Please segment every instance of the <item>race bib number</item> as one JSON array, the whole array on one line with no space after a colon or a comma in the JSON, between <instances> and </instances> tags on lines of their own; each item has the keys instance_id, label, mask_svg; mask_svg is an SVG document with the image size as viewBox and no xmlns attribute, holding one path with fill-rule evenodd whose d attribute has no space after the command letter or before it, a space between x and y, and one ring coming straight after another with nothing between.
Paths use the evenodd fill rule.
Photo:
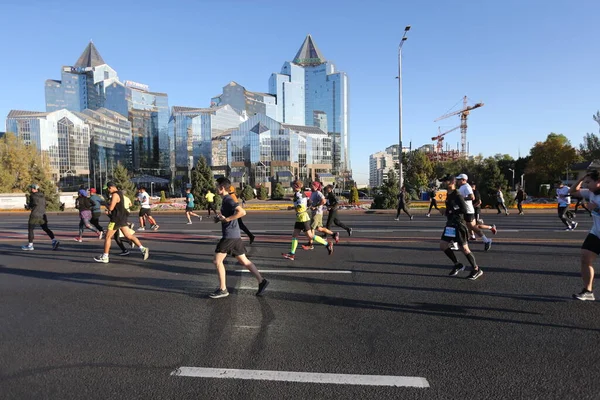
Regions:
<instances>
[{"instance_id":1,"label":"race bib number","mask_svg":"<svg viewBox=\"0 0 600 400\"><path fill-rule=\"evenodd\" d=\"M455 238L456 236L456 228L452 227L445 227L444 236L452 238Z\"/></svg>"}]
</instances>

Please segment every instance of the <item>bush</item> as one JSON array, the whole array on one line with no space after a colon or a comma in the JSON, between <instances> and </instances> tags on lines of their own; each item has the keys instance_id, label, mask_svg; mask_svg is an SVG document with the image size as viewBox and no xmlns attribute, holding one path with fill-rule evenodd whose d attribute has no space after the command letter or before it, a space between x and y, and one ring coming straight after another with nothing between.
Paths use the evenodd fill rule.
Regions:
<instances>
[{"instance_id":1,"label":"bush","mask_svg":"<svg viewBox=\"0 0 600 400\"><path fill-rule=\"evenodd\" d=\"M358 204L359 202L359 196L358 191L356 187L352 187L351 189L350 198L350 204Z\"/></svg>"},{"instance_id":2,"label":"bush","mask_svg":"<svg viewBox=\"0 0 600 400\"><path fill-rule=\"evenodd\" d=\"M246 185L242 191L241 195L246 201L254 199L254 192L253 188L249 185Z\"/></svg>"},{"instance_id":3,"label":"bush","mask_svg":"<svg viewBox=\"0 0 600 400\"><path fill-rule=\"evenodd\" d=\"M160 195L160 202L162 203L166 202L166 198L165 191L163 190L161 190Z\"/></svg>"},{"instance_id":4,"label":"bush","mask_svg":"<svg viewBox=\"0 0 600 400\"><path fill-rule=\"evenodd\" d=\"M282 200L284 197L285 193L283 188L281 184L279 183L277 183L274 190L272 192L271 199L274 200Z\"/></svg>"},{"instance_id":5,"label":"bush","mask_svg":"<svg viewBox=\"0 0 600 400\"><path fill-rule=\"evenodd\" d=\"M258 199L261 200L267 200L268 198L268 189L265 187L261 185L258 189Z\"/></svg>"}]
</instances>

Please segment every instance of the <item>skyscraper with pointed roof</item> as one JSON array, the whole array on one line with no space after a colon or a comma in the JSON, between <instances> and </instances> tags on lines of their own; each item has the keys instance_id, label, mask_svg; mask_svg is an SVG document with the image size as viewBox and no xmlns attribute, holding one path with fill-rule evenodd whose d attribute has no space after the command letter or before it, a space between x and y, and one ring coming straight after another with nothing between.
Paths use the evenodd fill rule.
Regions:
<instances>
[{"instance_id":1,"label":"skyscraper with pointed roof","mask_svg":"<svg viewBox=\"0 0 600 400\"><path fill-rule=\"evenodd\" d=\"M61 80L47 80L45 84L46 111L50 112L62 109L79 112L88 109L94 110L104 106L105 98L105 87L118 80L117 72L106 64L94 44L90 41L79 58L73 66L62 66Z\"/></svg>"},{"instance_id":2,"label":"skyscraper with pointed roof","mask_svg":"<svg viewBox=\"0 0 600 400\"><path fill-rule=\"evenodd\" d=\"M327 133L331 136L333 145L333 174L339 174L350 170L349 143L348 79L345 72L337 71L335 65L326 59L309 33L305 39L292 61L285 62L280 73L272 74L269 81L269 92L277 97L277 105L276 120L288 124L315 126L322 126L327 123Z\"/></svg>"}]
</instances>

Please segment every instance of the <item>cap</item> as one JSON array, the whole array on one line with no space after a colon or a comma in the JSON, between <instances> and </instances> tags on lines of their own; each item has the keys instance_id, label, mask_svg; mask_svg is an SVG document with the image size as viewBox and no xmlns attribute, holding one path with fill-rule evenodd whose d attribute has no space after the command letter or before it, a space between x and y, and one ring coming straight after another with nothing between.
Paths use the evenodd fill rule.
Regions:
<instances>
[{"instance_id":1,"label":"cap","mask_svg":"<svg viewBox=\"0 0 600 400\"><path fill-rule=\"evenodd\" d=\"M321 188L321 183L317 181L314 181L313 184L316 188L318 190L322 189Z\"/></svg>"},{"instance_id":2,"label":"cap","mask_svg":"<svg viewBox=\"0 0 600 400\"><path fill-rule=\"evenodd\" d=\"M90 193L96 193L96 189L94 188L90 188Z\"/></svg>"},{"instance_id":3,"label":"cap","mask_svg":"<svg viewBox=\"0 0 600 400\"><path fill-rule=\"evenodd\" d=\"M462 180L468 181L468 176L465 174L461 174L457 176L456 175L456 179L464 179Z\"/></svg>"},{"instance_id":4,"label":"cap","mask_svg":"<svg viewBox=\"0 0 600 400\"><path fill-rule=\"evenodd\" d=\"M116 184L113 182L108 182L107 184L106 182L106 187L108 188L112 187L116 187Z\"/></svg>"},{"instance_id":5,"label":"cap","mask_svg":"<svg viewBox=\"0 0 600 400\"><path fill-rule=\"evenodd\" d=\"M29 187L31 189L39 190L40 189L39 185L35 184L30 184Z\"/></svg>"},{"instance_id":6,"label":"cap","mask_svg":"<svg viewBox=\"0 0 600 400\"><path fill-rule=\"evenodd\" d=\"M83 196L87 196L87 191L84 189L80 189L78 192L79 195Z\"/></svg>"}]
</instances>

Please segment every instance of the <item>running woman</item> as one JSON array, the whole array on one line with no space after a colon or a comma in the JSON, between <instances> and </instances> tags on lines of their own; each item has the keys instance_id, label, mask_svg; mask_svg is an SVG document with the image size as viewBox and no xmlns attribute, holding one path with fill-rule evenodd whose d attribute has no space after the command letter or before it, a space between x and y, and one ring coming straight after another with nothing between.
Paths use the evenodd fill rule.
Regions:
<instances>
[{"instance_id":1,"label":"running woman","mask_svg":"<svg viewBox=\"0 0 600 400\"><path fill-rule=\"evenodd\" d=\"M573 221L568 217L567 212L571 203L570 188L564 185L563 181L557 181L555 184L557 200L558 202L558 216L565 225L566 227L565 231L572 231L577 227L578 223Z\"/></svg>"},{"instance_id":2,"label":"running woman","mask_svg":"<svg viewBox=\"0 0 600 400\"><path fill-rule=\"evenodd\" d=\"M473 202L475 198L472 187L468 183L468 176L465 174L461 174L455 178L455 186L459 184L458 190L465 202L467 210L464 216L464 220L469 231L474 232L477 236L481 237L484 243L484 250L487 251L491 248L492 240L486 237L483 233L477 226Z\"/></svg>"},{"instance_id":3,"label":"running woman","mask_svg":"<svg viewBox=\"0 0 600 400\"><path fill-rule=\"evenodd\" d=\"M188 220L187 224L192 224L191 217L191 216L195 216L196 217L201 221L202 219L203 218L199 215L193 212L195 204L194 200L195 200L190 188L186 188L186 196L185 200L186 202L186 207L185 211L187 219Z\"/></svg>"},{"instance_id":4,"label":"running woman","mask_svg":"<svg viewBox=\"0 0 600 400\"><path fill-rule=\"evenodd\" d=\"M475 220L477 228L481 231L484 230L490 230L494 236L497 234L497 229L495 225L485 225L481 217L481 204L482 206L481 195L477 189L476 184L472 182L471 187L473 191L474 201L473 199L473 204L475 212ZM491 242L487 242L490 244L483 247L487 252L491 247ZM474 240L476 239L473 231L471 231L471 239Z\"/></svg>"},{"instance_id":5,"label":"running woman","mask_svg":"<svg viewBox=\"0 0 600 400\"><path fill-rule=\"evenodd\" d=\"M468 229L465 223L464 217L467 213L468 209L467 204L462 196L456 188L456 178L449 177L446 181L448 193L445 201L446 209L445 214L447 218L447 222L441 237L440 248L455 265L448 276L455 276L466 268L458 260L450 247L450 243L454 242L458 244L461 250L466 257L472 267L472 271L466 279L475 280L484 274L477 264L474 256L469 248L467 239L468 233Z\"/></svg>"},{"instance_id":6,"label":"running woman","mask_svg":"<svg viewBox=\"0 0 600 400\"><path fill-rule=\"evenodd\" d=\"M75 208L79 210L79 215L80 219L79 224L79 236L75 237L74 240L81 243L83 240L83 236L84 228L86 228L93 232L97 235L98 239L102 239L103 231L96 228L89 222L92 218L92 210L93 204L91 200L87 197L87 191L84 189L80 189L78 193L78 197L76 200Z\"/></svg>"},{"instance_id":7,"label":"running woman","mask_svg":"<svg viewBox=\"0 0 600 400\"><path fill-rule=\"evenodd\" d=\"M333 191L333 185L327 185L325 188L325 193L327 201L326 205L328 210L328 216L326 226L327 229L330 229L332 222L337 226L345 230L348 234L348 236L352 236L352 229L339 220L337 215L338 205L338 201ZM339 241L339 234L338 236L337 236Z\"/></svg>"},{"instance_id":8,"label":"running woman","mask_svg":"<svg viewBox=\"0 0 600 400\"><path fill-rule=\"evenodd\" d=\"M119 190L113 182L110 182L106 185L110 195L110 203L107 209L107 213L111 219L107 229L104 246L104 253L100 256L94 258L95 262L105 263L109 263L109 255L111 243L111 240L117 231L121 231L124 236L138 247L143 255L143 259L147 260L149 256L149 249L143 246L141 242L135 236L131 235L127 221L127 212L125 206L124 195L122 191Z\"/></svg>"},{"instance_id":9,"label":"running woman","mask_svg":"<svg viewBox=\"0 0 600 400\"><path fill-rule=\"evenodd\" d=\"M407 197L408 195L404 186L402 186L400 192L398 196L398 201L397 214L395 220L395 221L399 221L400 212L403 211L408 215L410 220L413 220L413 216L412 216L407 208L407 201L408 201Z\"/></svg>"},{"instance_id":10,"label":"running woman","mask_svg":"<svg viewBox=\"0 0 600 400\"><path fill-rule=\"evenodd\" d=\"M516 203L517 201L518 215L524 215L522 205L523 202L526 198L526 194L521 186L519 184L516 195L515 199Z\"/></svg>"},{"instance_id":11,"label":"running woman","mask_svg":"<svg viewBox=\"0 0 600 400\"><path fill-rule=\"evenodd\" d=\"M150 229L157 230L159 226L151 215L151 210L150 197L146 191L146 187L141 187L138 192L138 196L137 198L140 203L141 207L139 213L139 217L140 227L137 229L140 231L145 231L145 218L151 223Z\"/></svg>"},{"instance_id":12,"label":"running woman","mask_svg":"<svg viewBox=\"0 0 600 400\"><path fill-rule=\"evenodd\" d=\"M320 182L315 181L311 183L311 189L312 191L310 199L310 208L312 212L311 225L311 229L316 232L325 233L325 238L328 234L332 236L336 244L339 242L339 233L334 233L327 228L323 227L323 208L327 200L320 190L321 186ZM302 245L303 250L314 250L313 241L309 238L308 245Z\"/></svg>"},{"instance_id":13,"label":"running woman","mask_svg":"<svg viewBox=\"0 0 600 400\"><path fill-rule=\"evenodd\" d=\"M39 192L40 188L37 184L31 184L29 188L31 192L28 203L25 206L26 209L31 211L28 222L28 245L22 246L21 249L25 251L34 251L34 228L39 225L45 233L49 236L52 241L52 249L56 250L60 243L55 237L53 233L49 228L46 213L46 200L43 193Z\"/></svg>"},{"instance_id":14,"label":"running woman","mask_svg":"<svg viewBox=\"0 0 600 400\"><path fill-rule=\"evenodd\" d=\"M238 224L240 229L249 237L249 241L250 245L252 245L255 239L255 235L248 229L241 218L238 218ZM228 189L229 194L236 203L239 203L236 193L236 191L233 185L231 185Z\"/></svg>"},{"instance_id":15,"label":"running woman","mask_svg":"<svg viewBox=\"0 0 600 400\"><path fill-rule=\"evenodd\" d=\"M434 208L439 212L443 214L443 212L438 208L436 196L437 194L437 188L433 187L430 191L430 203L428 212L425 217L430 217L430 215L432 208Z\"/></svg>"},{"instance_id":16,"label":"running woman","mask_svg":"<svg viewBox=\"0 0 600 400\"><path fill-rule=\"evenodd\" d=\"M90 223L100 231L103 232L105 231L99 223L99 220L101 216L101 206L106 204L103 198L98 195L95 188L90 188L90 197L89 197L93 204L92 207L92 217Z\"/></svg>"},{"instance_id":17,"label":"running woman","mask_svg":"<svg viewBox=\"0 0 600 400\"><path fill-rule=\"evenodd\" d=\"M219 178L217 181L217 192L223 199L220 213L216 216L222 225L222 237L216 248L214 261L218 274L219 282L219 286L209 297L215 299L227 297L229 294L226 284L226 274L224 261L228 254L236 258L238 262L250 271L257 280L258 284L257 296L261 295L267 287L269 282L261 276L255 265L246 257L246 252L244 244L242 240L238 223L239 219L247 213L232 197L229 193L229 189L231 182L226 178Z\"/></svg>"},{"instance_id":18,"label":"running woman","mask_svg":"<svg viewBox=\"0 0 600 400\"><path fill-rule=\"evenodd\" d=\"M584 286L581 292L573 295L573 298L585 301L594 301L595 297L593 291L593 281L595 272L593 264L600 252L600 173L596 170L591 170L568 190L571 195L581 197L588 201L588 206L592 211L593 225L582 245L581 250L581 274ZM586 189L581 189L582 183L588 188Z\"/></svg>"},{"instance_id":19,"label":"running woman","mask_svg":"<svg viewBox=\"0 0 600 400\"><path fill-rule=\"evenodd\" d=\"M503 208L505 215L509 215L509 213L505 204L504 196L502 190L501 186L499 186L496 193L496 198L497 202L496 207L498 212L496 213L501 214L502 214L500 208Z\"/></svg>"},{"instance_id":20,"label":"running woman","mask_svg":"<svg viewBox=\"0 0 600 400\"><path fill-rule=\"evenodd\" d=\"M317 243L325 246L330 256L333 254L333 243L327 241L315 234L310 225L310 217L308 213L307 198L303 196L301 191L302 187L302 181L298 180L293 182L292 186L294 191L294 195L293 200L296 213L296 221L294 227L292 238L291 248L289 253L282 253L283 257L290 260L295 260L295 254L298 244L298 237L300 232L304 231L309 241L312 240Z\"/></svg>"}]
</instances>

